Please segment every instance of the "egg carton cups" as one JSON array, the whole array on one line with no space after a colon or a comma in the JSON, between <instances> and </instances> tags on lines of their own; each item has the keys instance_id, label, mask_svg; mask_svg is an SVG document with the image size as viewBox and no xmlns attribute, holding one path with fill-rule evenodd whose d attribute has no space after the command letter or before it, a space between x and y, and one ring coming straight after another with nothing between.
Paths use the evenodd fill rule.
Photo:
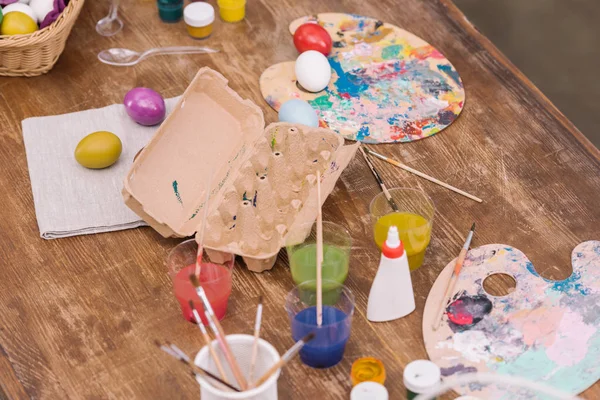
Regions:
<instances>
[{"instance_id":1,"label":"egg carton cups","mask_svg":"<svg viewBox=\"0 0 600 400\"><path fill-rule=\"evenodd\" d=\"M317 170L321 172L322 203L332 191L337 180L356 152L358 144L344 145L344 139L331 130L286 123L274 123L265 128L263 113L253 102L243 99L227 86L227 80L219 73L209 68L202 68L192 82L169 117L164 121L150 142L135 161L124 182L123 195L126 204L164 237L200 236L203 215L207 206L208 210L204 236L204 245L214 258L221 253L234 253L241 256L250 270L259 272L272 268L281 247L290 243L290 237L300 242L309 234L319 206L316 193ZM204 203L210 189L208 205Z\"/></svg>"}]
</instances>

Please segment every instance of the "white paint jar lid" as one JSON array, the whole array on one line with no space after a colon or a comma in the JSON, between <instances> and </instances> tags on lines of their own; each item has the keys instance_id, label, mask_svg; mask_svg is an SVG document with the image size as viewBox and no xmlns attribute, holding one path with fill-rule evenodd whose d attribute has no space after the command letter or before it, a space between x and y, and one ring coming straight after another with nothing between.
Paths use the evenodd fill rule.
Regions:
<instances>
[{"instance_id":1,"label":"white paint jar lid","mask_svg":"<svg viewBox=\"0 0 600 400\"><path fill-rule=\"evenodd\" d=\"M351 392L350 400L388 400L389 397L387 389L382 385L376 382L367 381L359 384L354 387Z\"/></svg>"},{"instance_id":2,"label":"white paint jar lid","mask_svg":"<svg viewBox=\"0 0 600 400\"><path fill-rule=\"evenodd\" d=\"M433 389L440 384L441 376L440 368L434 363L428 360L417 360L408 364L405 369L403 375L405 387L412 392L419 394L429 391Z\"/></svg>"},{"instance_id":3,"label":"white paint jar lid","mask_svg":"<svg viewBox=\"0 0 600 400\"><path fill-rule=\"evenodd\" d=\"M186 6L184 10L184 20L187 25L194 27L203 27L209 25L213 23L215 18L215 14L213 6L205 2L193 2Z\"/></svg>"}]
</instances>

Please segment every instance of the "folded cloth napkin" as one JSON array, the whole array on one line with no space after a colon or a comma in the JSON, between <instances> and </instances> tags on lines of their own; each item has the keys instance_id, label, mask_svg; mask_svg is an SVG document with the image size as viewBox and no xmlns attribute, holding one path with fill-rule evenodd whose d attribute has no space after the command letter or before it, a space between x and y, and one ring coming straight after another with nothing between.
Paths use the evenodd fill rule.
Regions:
<instances>
[{"instance_id":1,"label":"folded cloth napkin","mask_svg":"<svg viewBox=\"0 0 600 400\"><path fill-rule=\"evenodd\" d=\"M158 127L145 127L137 124L127 115L123 105L117 104L108 107L55 116L29 118L22 121L23 135L38 225L42 238L49 239L128 229L146 225L139 217L124 204L121 193L124 177L132 165L134 156L153 136ZM113 165L105 169L97 170L88 169L78 164L74 157L75 148L82 138L95 131L108 131L117 135L121 140L123 149L119 160ZM166 99L167 113L171 111L179 98Z\"/></svg>"}]
</instances>

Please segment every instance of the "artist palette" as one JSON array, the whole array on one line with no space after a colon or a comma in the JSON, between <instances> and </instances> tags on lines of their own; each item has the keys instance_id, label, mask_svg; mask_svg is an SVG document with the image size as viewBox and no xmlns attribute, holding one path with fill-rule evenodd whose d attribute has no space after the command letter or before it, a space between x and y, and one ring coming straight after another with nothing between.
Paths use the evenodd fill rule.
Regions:
<instances>
[{"instance_id":1,"label":"artist palette","mask_svg":"<svg viewBox=\"0 0 600 400\"><path fill-rule=\"evenodd\" d=\"M457 283L455 295L447 309L440 328L435 332L431 327L454 267L455 261L450 262L439 276L429 294L424 311L423 328L425 343L430 359L441 367L443 378L463 373L490 372L516 376L545 384L575 395L593 385L600 377L600 241L588 241L578 245L572 252L573 275L562 281L554 281L542 278L525 255L514 247L498 244L485 245L469 251ZM506 387L471 385L454 388L457 392L487 399L524 399L534 398L535 393ZM489 276L497 273L508 274L516 280L515 291L501 297L489 295L483 288L483 281Z\"/></svg>"},{"instance_id":2,"label":"artist palette","mask_svg":"<svg viewBox=\"0 0 600 400\"><path fill-rule=\"evenodd\" d=\"M420 38L398 27L370 18L356 15L335 13L326 13L294 20L289 27L291 33L304 22L320 23L333 38L333 49L328 58L332 69L332 79L326 89L318 93L307 92L297 85L293 61L273 65L264 71L260 79L261 92L266 101L276 110L286 101L293 98L299 98L307 101L318 111L321 125L337 132L347 139L370 143L409 142L430 136L449 126L459 115L464 105L465 95L461 79L452 64L436 49Z\"/></svg>"}]
</instances>

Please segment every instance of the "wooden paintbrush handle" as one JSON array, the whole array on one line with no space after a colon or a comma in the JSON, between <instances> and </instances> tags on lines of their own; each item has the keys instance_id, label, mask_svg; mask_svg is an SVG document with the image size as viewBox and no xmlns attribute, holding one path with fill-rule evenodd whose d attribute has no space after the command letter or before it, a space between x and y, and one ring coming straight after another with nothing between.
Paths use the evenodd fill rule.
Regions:
<instances>
[{"instance_id":1,"label":"wooden paintbrush handle","mask_svg":"<svg viewBox=\"0 0 600 400\"><path fill-rule=\"evenodd\" d=\"M217 339L223 348L224 352L235 378L239 385L242 390L246 390L248 385L232 352L230 347L227 342L225 333L222 328L218 320L215 317L214 324L218 332Z\"/></svg>"}]
</instances>

